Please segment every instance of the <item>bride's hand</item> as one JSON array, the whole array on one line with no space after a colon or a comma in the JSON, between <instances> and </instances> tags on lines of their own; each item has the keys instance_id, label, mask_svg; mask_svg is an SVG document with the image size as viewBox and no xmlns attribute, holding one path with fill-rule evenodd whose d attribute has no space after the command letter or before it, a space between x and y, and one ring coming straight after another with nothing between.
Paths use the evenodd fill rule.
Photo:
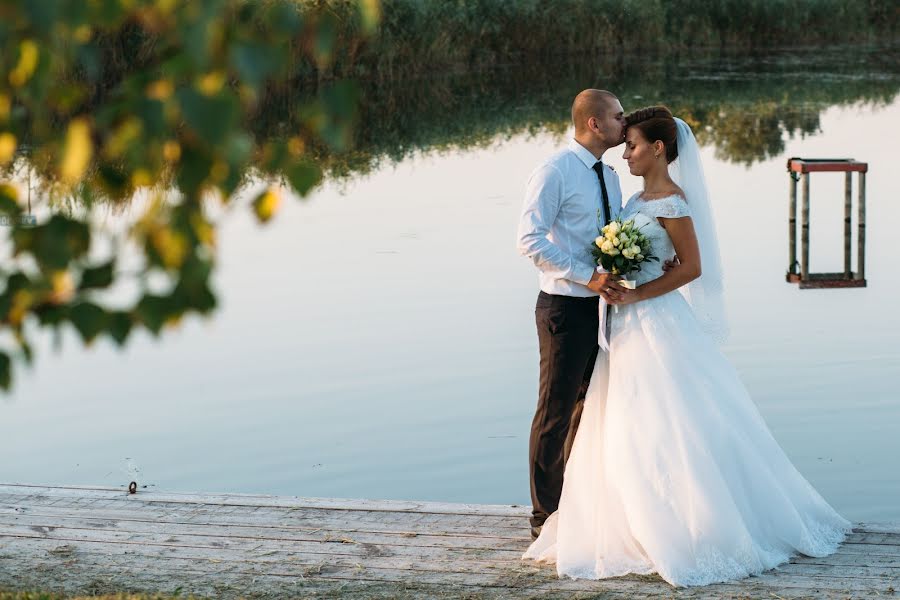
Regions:
<instances>
[{"instance_id":1,"label":"bride's hand","mask_svg":"<svg viewBox=\"0 0 900 600\"><path fill-rule=\"evenodd\" d=\"M620 305L626 305L635 303L640 301L643 299L641 293L641 286L639 286L633 290L628 290L626 294L624 294L620 300L613 304Z\"/></svg>"}]
</instances>

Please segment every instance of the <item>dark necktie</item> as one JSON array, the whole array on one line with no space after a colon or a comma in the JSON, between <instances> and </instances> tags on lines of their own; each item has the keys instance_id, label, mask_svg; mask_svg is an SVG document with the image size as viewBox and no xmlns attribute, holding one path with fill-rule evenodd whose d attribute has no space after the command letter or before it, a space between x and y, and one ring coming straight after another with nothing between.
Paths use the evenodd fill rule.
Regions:
<instances>
[{"instance_id":1,"label":"dark necktie","mask_svg":"<svg viewBox=\"0 0 900 600\"><path fill-rule=\"evenodd\" d=\"M593 168L597 174L601 189L604 213L604 225L610 221L611 217L611 213L608 194L604 178L602 161L597 161L593 166Z\"/></svg>"},{"instance_id":2,"label":"dark necktie","mask_svg":"<svg viewBox=\"0 0 900 600\"><path fill-rule=\"evenodd\" d=\"M600 184L603 204L604 216L604 225L609 223L611 219L611 214L608 193L605 183L603 171L603 165L602 161L597 161L593 166L593 168L597 174ZM610 328L611 324L610 311L607 307L606 313L605 328L607 339L610 339Z\"/></svg>"}]
</instances>

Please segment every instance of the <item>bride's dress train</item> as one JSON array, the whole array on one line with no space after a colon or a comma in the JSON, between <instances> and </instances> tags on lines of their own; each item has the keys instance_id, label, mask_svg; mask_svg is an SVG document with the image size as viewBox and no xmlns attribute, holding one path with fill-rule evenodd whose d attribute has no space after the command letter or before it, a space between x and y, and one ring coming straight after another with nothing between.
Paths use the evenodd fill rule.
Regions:
<instances>
[{"instance_id":1,"label":"bride's dress train","mask_svg":"<svg viewBox=\"0 0 900 600\"><path fill-rule=\"evenodd\" d=\"M850 523L835 512L798 472L772 436L736 372L698 322L683 295L676 291L649 300L621 307L611 318L610 352L599 354L576 437L566 467L561 502L523 558L554 563L560 576L597 579L633 573L655 573L673 585L701 585L737 579L775 567L797 553L820 557L834 552L850 529ZM687 216L688 206L678 195L652 202L633 197L620 218L633 218L653 242L654 254L665 260L675 255L671 240L656 218ZM648 263L637 278L639 284L662 275L659 263Z\"/></svg>"}]
</instances>

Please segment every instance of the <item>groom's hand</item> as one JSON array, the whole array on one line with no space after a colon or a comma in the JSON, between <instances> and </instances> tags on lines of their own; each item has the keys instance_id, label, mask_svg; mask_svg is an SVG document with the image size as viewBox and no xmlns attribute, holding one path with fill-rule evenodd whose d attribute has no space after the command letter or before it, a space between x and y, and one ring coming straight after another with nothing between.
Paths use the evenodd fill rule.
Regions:
<instances>
[{"instance_id":1,"label":"groom's hand","mask_svg":"<svg viewBox=\"0 0 900 600\"><path fill-rule=\"evenodd\" d=\"M677 255L675 255L672 260L666 260L663 265L662 269L665 273L681 263Z\"/></svg>"},{"instance_id":2,"label":"groom's hand","mask_svg":"<svg viewBox=\"0 0 900 600\"><path fill-rule=\"evenodd\" d=\"M595 271L592 275L590 282L586 286L596 292L609 304L615 304L621 302L624 298L631 290L625 288L618 284L619 276L608 273L599 273Z\"/></svg>"}]
</instances>

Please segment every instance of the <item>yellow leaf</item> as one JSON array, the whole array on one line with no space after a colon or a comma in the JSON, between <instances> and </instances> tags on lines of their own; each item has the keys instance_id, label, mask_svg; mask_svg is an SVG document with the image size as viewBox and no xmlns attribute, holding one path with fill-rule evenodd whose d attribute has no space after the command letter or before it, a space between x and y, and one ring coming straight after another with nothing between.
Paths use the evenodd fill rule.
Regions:
<instances>
[{"instance_id":1,"label":"yellow leaf","mask_svg":"<svg viewBox=\"0 0 900 600\"><path fill-rule=\"evenodd\" d=\"M39 57L39 50L37 44L32 40L28 39L21 42L19 50L19 60L16 66L10 73L8 77L11 84L15 87L20 87L26 83L32 76L37 66Z\"/></svg>"},{"instance_id":2,"label":"yellow leaf","mask_svg":"<svg viewBox=\"0 0 900 600\"><path fill-rule=\"evenodd\" d=\"M215 231L214 227L202 217L197 214L192 214L190 220L193 230L199 241L211 247L215 247L216 242Z\"/></svg>"},{"instance_id":3,"label":"yellow leaf","mask_svg":"<svg viewBox=\"0 0 900 600\"><path fill-rule=\"evenodd\" d=\"M106 155L113 158L118 157L124 153L134 141L140 137L143 129L143 125L139 118L133 117L129 117L117 127L109 139L104 150Z\"/></svg>"},{"instance_id":4,"label":"yellow leaf","mask_svg":"<svg viewBox=\"0 0 900 600\"><path fill-rule=\"evenodd\" d=\"M10 309L7 315L7 319L10 324L17 327L22 321L35 300L33 293L29 289L18 290L13 296Z\"/></svg>"},{"instance_id":5,"label":"yellow leaf","mask_svg":"<svg viewBox=\"0 0 900 600\"><path fill-rule=\"evenodd\" d=\"M170 97L174 90L173 82L167 79L160 79L149 84L146 88L145 93L148 98L164 101Z\"/></svg>"},{"instance_id":6,"label":"yellow leaf","mask_svg":"<svg viewBox=\"0 0 900 600\"><path fill-rule=\"evenodd\" d=\"M82 44L86 43L91 40L92 34L92 28L88 25L81 25L74 30L73 34L73 38L77 41Z\"/></svg>"},{"instance_id":7,"label":"yellow leaf","mask_svg":"<svg viewBox=\"0 0 900 600\"><path fill-rule=\"evenodd\" d=\"M210 170L210 177L213 182L223 182L227 177L230 171L228 164L218 159L212 166Z\"/></svg>"},{"instance_id":8,"label":"yellow leaf","mask_svg":"<svg viewBox=\"0 0 900 600\"><path fill-rule=\"evenodd\" d=\"M136 187L148 186L151 185L152 181L150 172L148 170L141 168L137 168L133 173L131 179L132 185Z\"/></svg>"},{"instance_id":9,"label":"yellow leaf","mask_svg":"<svg viewBox=\"0 0 900 600\"><path fill-rule=\"evenodd\" d=\"M59 304L68 303L73 298L75 290L75 285L71 274L68 271L62 270L52 272L50 278L52 289L49 300L55 304Z\"/></svg>"},{"instance_id":10,"label":"yellow leaf","mask_svg":"<svg viewBox=\"0 0 900 600\"><path fill-rule=\"evenodd\" d=\"M363 28L365 32L372 33L377 27L381 19L381 4L380 0L359 0L361 17Z\"/></svg>"},{"instance_id":11,"label":"yellow leaf","mask_svg":"<svg viewBox=\"0 0 900 600\"><path fill-rule=\"evenodd\" d=\"M177 0L156 0L156 6L160 12L167 15L173 12L177 6Z\"/></svg>"},{"instance_id":12,"label":"yellow leaf","mask_svg":"<svg viewBox=\"0 0 900 600\"><path fill-rule=\"evenodd\" d=\"M90 161L93 150L90 135L90 127L86 119L79 117L70 122L66 136L62 161L60 167L60 174L63 181L68 184L73 184L80 180Z\"/></svg>"},{"instance_id":13,"label":"yellow leaf","mask_svg":"<svg viewBox=\"0 0 900 600\"><path fill-rule=\"evenodd\" d=\"M0 165L8 163L13 158L17 145L17 140L15 136L9 132L0 133Z\"/></svg>"},{"instance_id":14,"label":"yellow leaf","mask_svg":"<svg viewBox=\"0 0 900 600\"><path fill-rule=\"evenodd\" d=\"M11 103L9 96L4 94L0 94L0 121L7 121L10 115Z\"/></svg>"},{"instance_id":15,"label":"yellow leaf","mask_svg":"<svg viewBox=\"0 0 900 600\"><path fill-rule=\"evenodd\" d=\"M161 227L152 232L151 237L151 242L159 255L164 265L168 268L180 268L186 257L188 248L187 241L184 236L167 228Z\"/></svg>"},{"instance_id":16,"label":"yellow leaf","mask_svg":"<svg viewBox=\"0 0 900 600\"><path fill-rule=\"evenodd\" d=\"M200 78L197 82L197 86L200 91L206 95L211 96L219 92L224 84L225 80L225 74L220 71L213 71Z\"/></svg>"},{"instance_id":17,"label":"yellow leaf","mask_svg":"<svg viewBox=\"0 0 900 600\"><path fill-rule=\"evenodd\" d=\"M176 162L180 159L181 150L180 145L175 141L170 140L166 142L163 147L163 156L167 162Z\"/></svg>"},{"instance_id":18,"label":"yellow leaf","mask_svg":"<svg viewBox=\"0 0 900 600\"><path fill-rule=\"evenodd\" d=\"M305 143L303 139L298 136L294 136L289 139L287 147L291 155L297 157L303 154L305 147Z\"/></svg>"},{"instance_id":19,"label":"yellow leaf","mask_svg":"<svg viewBox=\"0 0 900 600\"><path fill-rule=\"evenodd\" d=\"M280 195L274 186L262 193L254 200L253 207L258 220L263 223L268 222L274 215L280 204Z\"/></svg>"}]
</instances>

